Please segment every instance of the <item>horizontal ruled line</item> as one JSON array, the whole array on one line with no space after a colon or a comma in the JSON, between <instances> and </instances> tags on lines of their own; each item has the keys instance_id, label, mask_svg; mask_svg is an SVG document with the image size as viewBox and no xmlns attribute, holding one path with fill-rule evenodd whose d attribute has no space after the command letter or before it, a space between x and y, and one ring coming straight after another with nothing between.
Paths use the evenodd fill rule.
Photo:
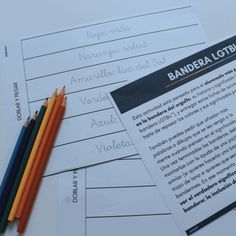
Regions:
<instances>
[{"instance_id":1,"label":"horizontal ruled line","mask_svg":"<svg viewBox=\"0 0 236 236\"><path fill-rule=\"evenodd\" d=\"M52 148L55 148L63 146L72 144L85 141L96 138L98 138L114 134L119 133L126 131L125 129L123 130L121 130L113 132L100 135L96 136L94 136L83 139L73 141L61 144L56 145Z\"/></svg>"},{"instance_id":2,"label":"horizontal ruled line","mask_svg":"<svg viewBox=\"0 0 236 236\"><path fill-rule=\"evenodd\" d=\"M106 44L112 42L119 41L132 38L148 35L153 34L169 31L185 28L196 26L198 26L198 23L194 23L194 24L185 25L181 26L178 26L170 28L159 30L149 32L133 35L120 38L118 38L101 42L89 44L81 46L70 48L62 50L57 50L59 51L49 53L41 54L39 55L26 58L22 59L25 60L30 60L42 57L44 57L48 56L65 52L70 51L71 51L87 47L89 47L104 44Z\"/></svg>"},{"instance_id":3,"label":"horizontal ruled line","mask_svg":"<svg viewBox=\"0 0 236 236\"><path fill-rule=\"evenodd\" d=\"M85 218L118 218L123 217L121 218L126 217L138 217L153 216L158 216L171 215L171 213L161 213L157 214L142 214L126 215L119 215L111 216L113 215L109 216L88 216Z\"/></svg>"},{"instance_id":4,"label":"horizontal ruled line","mask_svg":"<svg viewBox=\"0 0 236 236\"><path fill-rule=\"evenodd\" d=\"M181 46L173 48L162 50L157 51L143 54L141 54L134 56L123 58L118 59L114 60L110 60L105 62L98 63L86 66L76 68L62 71L48 74L46 75L39 76L28 79L26 79L26 81L30 81L39 79L52 76L70 72L82 69L90 68L93 67L106 64L117 62L134 58L136 58L144 56L152 55L158 53L159 53L176 50L179 49L191 47L204 44L207 42L201 42L197 43L188 45Z\"/></svg>"},{"instance_id":5,"label":"horizontal ruled line","mask_svg":"<svg viewBox=\"0 0 236 236\"><path fill-rule=\"evenodd\" d=\"M101 109L85 113L77 114L79 115L68 116L62 119L64 120L78 117L91 114L103 111L110 110L114 109L114 107L109 107L107 108Z\"/></svg>"},{"instance_id":6,"label":"horizontal ruled line","mask_svg":"<svg viewBox=\"0 0 236 236\"><path fill-rule=\"evenodd\" d=\"M103 22L96 23L83 26L71 28L70 29L62 30L50 33L38 35L38 36L29 37L22 39L22 42L42 37L51 36L49 35L57 34L65 32L72 31L78 29L88 28L89 27L94 26L111 23L126 20L131 19L148 16L151 15L159 14L168 12L181 10L193 7L190 5L186 5L181 7L164 10L160 11L147 13L134 16L126 17L113 20L111 20Z\"/></svg>"},{"instance_id":7,"label":"horizontal ruled line","mask_svg":"<svg viewBox=\"0 0 236 236\"><path fill-rule=\"evenodd\" d=\"M90 190L93 189L118 189L133 188L146 188L155 187L157 186L153 184L151 185L144 185L130 186L126 185L128 186L109 186L93 187L87 187L86 189Z\"/></svg>"},{"instance_id":8,"label":"horizontal ruled line","mask_svg":"<svg viewBox=\"0 0 236 236\"><path fill-rule=\"evenodd\" d=\"M113 85L123 83L128 81L126 80L121 80L123 81L119 81L115 82L102 85L92 87L84 89L82 89L70 92L65 93L65 95L68 95L77 93L87 91L94 89L100 88ZM37 99L29 101L29 103L32 103L44 101L47 97L45 97L43 98Z\"/></svg>"},{"instance_id":9,"label":"horizontal ruled line","mask_svg":"<svg viewBox=\"0 0 236 236\"><path fill-rule=\"evenodd\" d=\"M85 167L75 168L71 168L66 170L60 171L56 171L55 173L49 174L42 176L45 178L52 176L55 176L56 175L65 173L81 169L81 168L85 168L90 167L97 166L97 162L96 164L92 164ZM133 154L131 155L127 155L116 159L108 160L102 162L99 164L108 163L112 161L119 160L129 160L124 158L127 158L138 155L139 154ZM131 158L130 160L132 160Z\"/></svg>"}]
</instances>

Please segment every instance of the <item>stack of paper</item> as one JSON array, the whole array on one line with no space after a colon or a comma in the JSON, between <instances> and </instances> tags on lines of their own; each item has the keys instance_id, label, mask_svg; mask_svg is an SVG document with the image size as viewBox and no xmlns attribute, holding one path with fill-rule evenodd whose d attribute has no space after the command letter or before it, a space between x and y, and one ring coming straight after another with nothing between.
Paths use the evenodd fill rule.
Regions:
<instances>
[{"instance_id":1,"label":"stack of paper","mask_svg":"<svg viewBox=\"0 0 236 236\"><path fill-rule=\"evenodd\" d=\"M68 99L68 106L62 126L54 147L40 192L27 229L26 235L34 236L39 235L57 235L61 236L75 234L88 236L99 235L153 235L157 234L171 236L181 234L171 214L171 209L167 208L134 145L121 122L109 100L107 92L155 71L170 63L201 49L207 43L191 2L187 1L173 1L153 4L148 12L140 10L140 14L126 16L119 19L111 19L104 22L96 22L90 25L66 29L56 32L50 32L43 35L32 35L16 40L9 40L2 44L0 50L1 78L8 78L0 81L5 105L1 105L1 112L4 112L4 140L1 141L3 154L0 160L0 177L5 169L17 134L10 131L19 129L23 119L33 111L38 108L41 101L48 97L53 89L66 85L66 92ZM212 234L222 235L222 230L230 227L236 215L232 212L219 223L208 227L208 231L196 232L200 236ZM15 235L14 225L6 231L6 235Z\"/></svg>"}]
</instances>

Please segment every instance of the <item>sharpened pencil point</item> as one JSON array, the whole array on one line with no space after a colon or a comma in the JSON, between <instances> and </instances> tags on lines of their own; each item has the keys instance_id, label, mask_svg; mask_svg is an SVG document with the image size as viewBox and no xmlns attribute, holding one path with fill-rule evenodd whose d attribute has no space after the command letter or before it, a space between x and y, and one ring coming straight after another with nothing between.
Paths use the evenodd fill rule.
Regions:
<instances>
[{"instance_id":1,"label":"sharpened pencil point","mask_svg":"<svg viewBox=\"0 0 236 236\"><path fill-rule=\"evenodd\" d=\"M32 119L35 120L37 119L38 111L36 111Z\"/></svg>"},{"instance_id":2,"label":"sharpened pencil point","mask_svg":"<svg viewBox=\"0 0 236 236\"><path fill-rule=\"evenodd\" d=\"M30 115L25 122L24 125L26 127L28 127L30 122Z\"/></svg>"},{"instance_id":3,"label":"sharpened pencil point","mask_svg":"<svg viewBox=\"0 0 236 236\"><path fill-rule=\"evenodd\" d=\"M52 95L53 96L55 96L56 97L58 92L58 88L56 88Z\"/></svg>"},{"instance_id":4,"label":"sharpened pencil point","mask_svg":"<svg viewBox=\"0 0 236 236\"><path fill-rule=\"evenodd\" d=\"M65 85L64 85L60 93L60 95L64 95L65 93Z\"/></svg>"},{"instance_id":5,"label":"sharpened pencil point","mask_svg":"<svg viewBox=\"0 0 236 236\"><path fill-rule=\"evenodd\" d=\"M66 97L63 99L62 106L66 106L67 104L67 97Z\"/></svg>"},{"instance_id":6,"label":"sharpened pencil point","mask_svg":"<svg viewBox=\"0 0 236 236\"><path fill-rule=\"evenodd\" d=\"M46 107L48 106L48 100L50 99L46 98L43 105Z\"/></svg>"}]
</instances>

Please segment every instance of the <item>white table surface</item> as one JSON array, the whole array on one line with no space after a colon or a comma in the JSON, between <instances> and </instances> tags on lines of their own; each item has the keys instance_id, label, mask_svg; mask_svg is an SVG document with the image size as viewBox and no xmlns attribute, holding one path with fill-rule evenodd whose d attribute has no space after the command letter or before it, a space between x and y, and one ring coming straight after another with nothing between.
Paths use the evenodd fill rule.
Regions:
<instances>
[{"instance_id":1,"label":"white table surface","mask_svg":"<svg viewBox=\"0 0 236 236\"><path fill-rule=\"evenodd\" d=\"M37 1L27 0L0 0L0 7L1 11L0 16L0 40L7 38L13 39L22 36L31 35L44 33L59 30L65 27L71 28L71 26L81 25L85 25L98 20L102 21L109 18L119 18L138 8L139 4L137 0L70 0L41 0ZM236 0L226 0L222 1L216 0L194 0L199 17L207 36L209 42L215 41L227 36L227 35L236 33L236 27L234 24L236 21L236 13L235 15L236 4ZM56 180L47 185L46 187L49 191L55 189ZM134 1L133 9L125 8L127 1ZM147 1L147 10L151 3L159 0L144 0ZM47 227L47 224L53 223L46 221L47 216L44 222L40 222ZM46 20L50 15L51 21L47 22ZM106 6L106 10L105 8L100 6ZM1 145L1 138L0 140L0 147ZM47 192L45 188L45 195ZM44 197L48 200L47 196Z\"/></svg>"},{"instance_id":2,"label":"white table surface","mask_svg":"<svg viewBox=\"0 0 236 236\"><path fill-rule=\"evenodd\" d=\"M22 0L18 1L14 0L0 0L0 7L1 11L0 18L0 28L1 36L5 33L4 37L7 36L11 38L22 35L28 35L28 31L33 35L58 30L67 27L90 23L98 20L101 21L112 17L119 18L123 15L126 15L139 9L139 1L129 0L48 0L42 0L38 1L26 0ZM235 15L236 4L236 0L226 0L222 1L218 0L193 0L196 5L197 11L206 33L210 42L234 33L236 29L234 25L236 21L236 13ZM161 0L146 0L147 4L147 9L150 7L152 2ZM128 2L134 1L133 7L126 7ZM51 18L50 23L46 20L49 16Z\"/></svg>"}]
</instances>

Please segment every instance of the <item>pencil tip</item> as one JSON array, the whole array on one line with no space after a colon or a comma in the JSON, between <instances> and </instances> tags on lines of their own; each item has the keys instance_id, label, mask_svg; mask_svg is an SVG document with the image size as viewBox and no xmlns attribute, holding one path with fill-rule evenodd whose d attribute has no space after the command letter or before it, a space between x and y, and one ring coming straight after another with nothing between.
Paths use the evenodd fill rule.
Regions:
<instances>
[{"instance_id":1,"label":"pencil tip","mask_svg":"<svg viewBox=\"0 0 236 236\"><path fill-rule=\"evenodd\" d=\"M38 119L37 118L38 111L36 111L33 117L34 120Z\"/></svg>"},{"instance_id":2,"label":"pencil tip","mask_svg":"<svg viewBox=\"0 0 236 236\"><path fill-rule=\"evenodd\" d=\"M64 85L60 93L62 95L66 94L65 93L65 85Z\"/></svg>"},{"instance_id":3,"label":"pencil tip","mask_svg":"<svg viewBox=\"0 0 236 236\"><path fill-rule=\"evenodd\" d=\"M49 98L46 98L43 105L47 107Z\"/></svg>"},{"instance_id":4,"label":"pencil tip","mask_svg":"<svg viewBox=\"0 0 236 236\"><path fill-rule=\"evenodd\" d=\"M66 106L67 102L67 97L66 97L63 99L62 106Z\"/></svg>"},{"instance_id":5,"label":"pencil tip","mask_svg":"<svg viewBox=\"0 0 236 236\"><path fill-rule=\"evenodd\" d=\"M27 127L29 126L30 117L29 115L26 121L25 120L24 126Z\"/></svg>"},{"instance_id":6,"label":"pencil tip","mask_svg":"<svg viewBox=\"0 0 236 236\"><path fill-rule=\"evenodd\" d=\"M58 88L56 88L52 96L57 96L58 90Z\"/></svg>"}]
</instances>

